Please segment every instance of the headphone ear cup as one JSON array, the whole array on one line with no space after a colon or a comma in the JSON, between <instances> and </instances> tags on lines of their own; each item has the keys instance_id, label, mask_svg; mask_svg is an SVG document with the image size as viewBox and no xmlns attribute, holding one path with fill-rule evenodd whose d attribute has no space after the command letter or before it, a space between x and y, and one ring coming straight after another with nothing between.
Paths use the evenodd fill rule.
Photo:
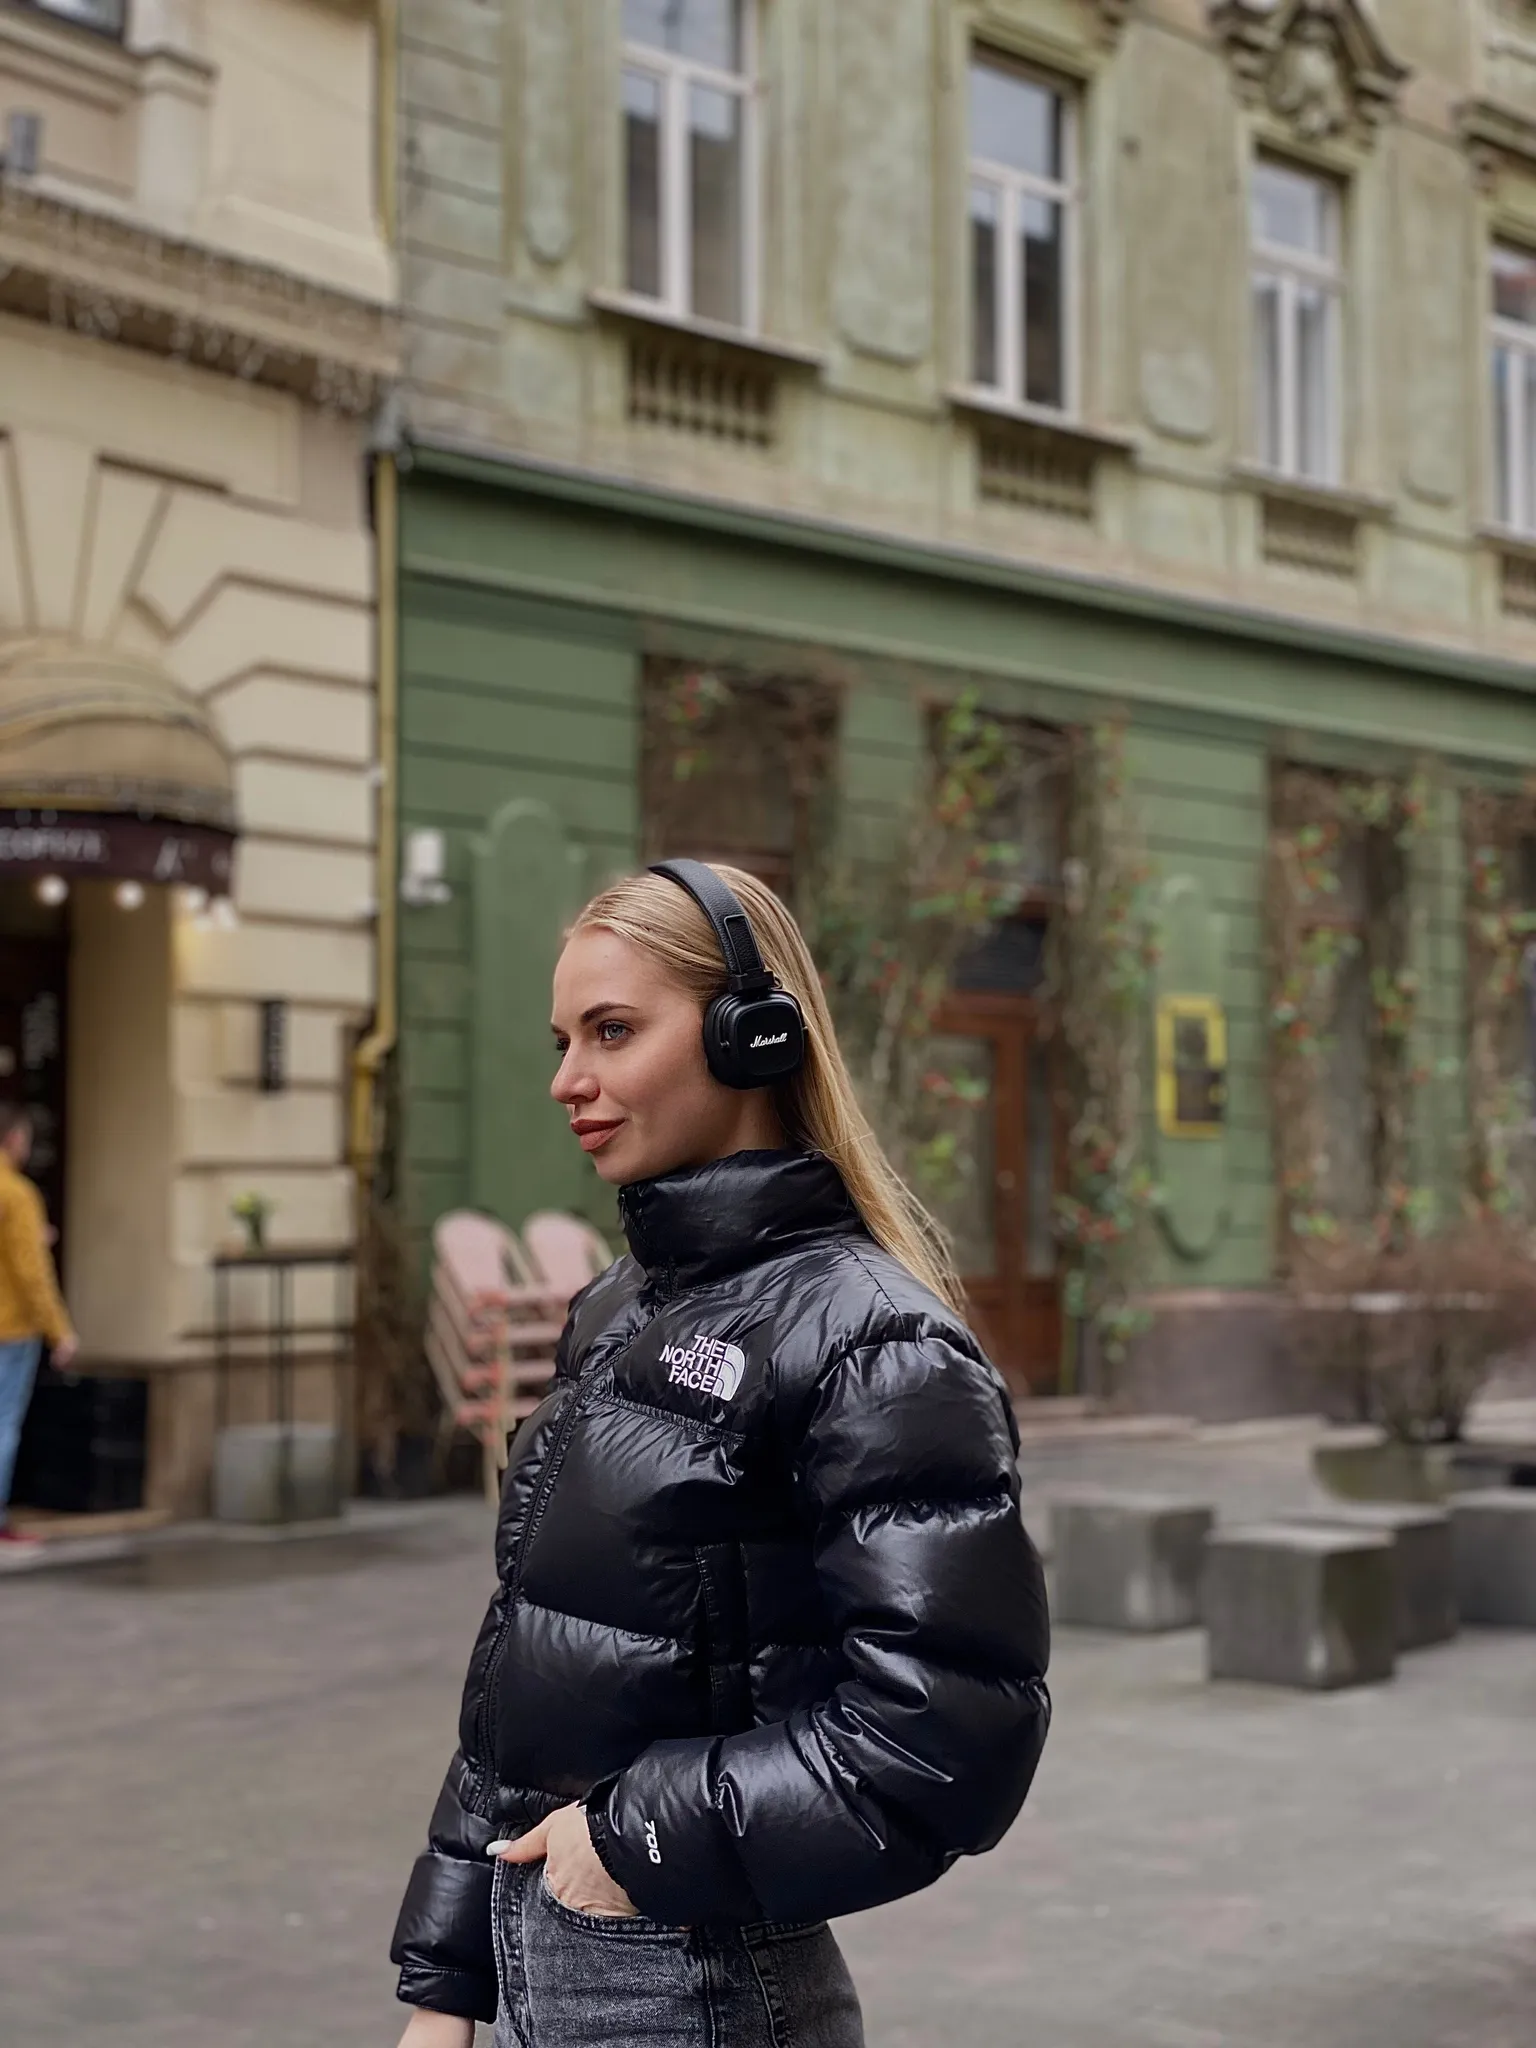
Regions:
<instances>
[{"instance_id":1,"label":"headphone ear cup","mask_svg":"<svg viewBox=\"0 0 1536 2048\"><path fill-rule=\"evenodd\" d=\"M733 1056L733 1041L730 1028L734 1013L740 1006L740 997L727 993L713 999L706 1012L703 1033L706 1062L713 1077L727 1087L740 1088L747 1084L743 1082Z\"/></svg>"},{"instance_id":2,"label":"headphone ear cup","mask_svg":"<svg viewBox=\"0 0 1536 2048\"><path fill-rule=\"evenodd\" d=\"M805 1045L804 1019L798 1001L784 990L773 990L762 995L723 994L710 1004L704 1023L705 1054L711 1072L723 1085L742 1090L766 1086L790 1077L803 1065Z\"/></svg>"}]
</instances>

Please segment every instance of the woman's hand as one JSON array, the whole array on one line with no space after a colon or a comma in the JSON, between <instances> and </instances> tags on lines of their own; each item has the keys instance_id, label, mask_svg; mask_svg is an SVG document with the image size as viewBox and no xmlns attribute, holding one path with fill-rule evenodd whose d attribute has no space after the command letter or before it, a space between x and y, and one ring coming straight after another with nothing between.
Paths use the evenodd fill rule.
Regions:
<instances>
[{"instance_id":1,"label":"woman's hand","mask_svg":"<svg viewBox=\"0 0 1536 2048\"><path fill-rule=\"evenodd\" d=\"M514 1841L491 1843L488 1853L514 1863L545 1861L548 1887L557 1901L569 1909L601 1917L638 1917L635 1905L605 1870L592 1845L585 1808L575 1804L560 1808L532 1830Z\"/></svg>"},{"instance_id":2,"label":"woman's hand","mask_svg":"<svg viewBox=\"0 0 1536 2048\"><path fill-rule=\"evenodd\" d=\"M475 2048L475 2027L473 2021L445 2014L418 2009L413 2012L401 2040L400 2048Z\"/></svg>"}]
</instances>

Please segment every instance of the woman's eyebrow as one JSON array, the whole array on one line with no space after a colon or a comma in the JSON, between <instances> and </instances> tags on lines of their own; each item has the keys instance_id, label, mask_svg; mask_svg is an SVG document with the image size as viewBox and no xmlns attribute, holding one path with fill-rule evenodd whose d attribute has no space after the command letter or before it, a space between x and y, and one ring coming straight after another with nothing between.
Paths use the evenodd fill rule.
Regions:
<instances>
[{"instance_id":1,"label":"woman's eyebrow","mask_svg":"<svg viewBox=\"0 0 1536 2048\"><path fill-rule=\"evenodd\" d=\"M608 1000L592 1005L583 1012L578 1021L580 1026L585 1026L595 1022L607 1015L621 1011L633 1013L635 1006L615 1000ZM551 1029L557 1036L560 1032L560 1026L552 1021Z\"/></svg>"}]
</instances>

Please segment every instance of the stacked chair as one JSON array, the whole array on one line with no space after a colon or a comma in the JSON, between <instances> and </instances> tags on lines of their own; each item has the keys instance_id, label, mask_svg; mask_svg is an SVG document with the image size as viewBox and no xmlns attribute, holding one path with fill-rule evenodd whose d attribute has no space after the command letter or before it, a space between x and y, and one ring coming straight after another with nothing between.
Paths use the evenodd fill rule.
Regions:
<instances>
[{"instance_id":1,"label":"stacked chair","mask_svg":"<svg viewBox=\"0 0 1536 2048\"><path fill-rule=\"evenodd\" d=\"M553 1374L555 1348L571 1298L612 1261L602 1237L582 1219L554 1212L536 1212L518 1235L491 1216L456 1210L440 1218L433 1231L432 1288L426 1335L427 1354L442 1397L442 1434L463 1426L482 1443L487 1498L496 1499L510 1431L542 1401Z\"/></svg>"}]
</instances>

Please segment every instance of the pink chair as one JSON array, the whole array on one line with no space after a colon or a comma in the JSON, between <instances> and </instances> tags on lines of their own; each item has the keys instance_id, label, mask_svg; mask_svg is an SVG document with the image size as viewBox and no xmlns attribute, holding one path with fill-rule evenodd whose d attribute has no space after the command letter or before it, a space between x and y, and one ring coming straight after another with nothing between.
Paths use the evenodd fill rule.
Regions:
<instances>
[{"instance_id":1,"label":"pink chair","mask_svg":"<svg viewBox=\"0 0 1536 2048\"><path fill-rule=\"evenodd\" d=\"M542 1285L568 1305L571 1298L613 1262L613 1255L601 1235L587 1221L562 1212L540 1211L526 1218L520 1237L528 1258L530 1284Z\"/></svg>"},{"instance_id":2,"label":"pink chair","mask_svg":"<svg viewBox=\"0 0 1536 2048\"><path fill-rule=\"evenodd\" d=\"M564 1301L546 1283L509 1281L508 1272L520 1274L528 1263L511 1232L494 1218L460 1210L440 1218L433 1231L433 1286L425 1340L427 1355L442 1396L444 1432L460 1425L471 1430L483 1445L487 1498L496 1499L510 1428L542 1400L553 1370L553 1351L563 1323Z\"/></svg>"}]
</instances>

